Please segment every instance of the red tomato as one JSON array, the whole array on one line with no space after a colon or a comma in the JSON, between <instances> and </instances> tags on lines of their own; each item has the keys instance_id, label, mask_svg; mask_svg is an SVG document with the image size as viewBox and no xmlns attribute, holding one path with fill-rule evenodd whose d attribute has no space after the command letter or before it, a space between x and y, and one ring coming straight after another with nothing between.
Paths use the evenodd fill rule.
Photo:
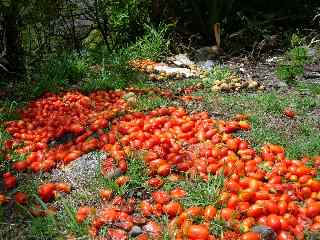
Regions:
<instances>
[{"instance_id":1,"label":"red tomato","mask_svg":"<svg viewBox=\"0 0 320 240\"><path fill-rule=\"evenodd\" d=\"M288 206L287 202L283 201L280 201L278 204L279 215L283 215L287 212L288 208Z\"/></svg>"},{"instance_id":2,"label":"red tomato","mask_svg":"<svg viewBox=\"0 0 320 240\"><path fill-rule=\"evenodd\" d=\"M307 208L306 215L311 218L316 217L314 216L320 215L320 202L316 202L312 204L310 204Z\"/></svg>"},{"instance_id":3,"label":"red tomato","mask_svg":"<svg viewBox=\"0 0 320 240\"><path fill-rule=\"evenodd\" d=\"M111 199L113 192L111 189L104 189L100 190L100 193L99 193L102 200L107 201L109 201Z\"/></svg>"},{"instance_id":4,"label":"red tomato","mask_svg":"<svg viewBox=\"0 0 320 240\"><path fill-rule=\"evenodd\" d=\"M142 202L141 200L140 206L140 210L143 216L148 217L152 215L152 210L153 210L152 206L148 201L144 200Z\"/></svg>"},{"instance_id":5,"label":"red tomato","mask_svg":"<svg viewBox=\"0 0 320 240\"><path fill-rule=\"evenodd\" d=\"M71 186L69 184L63 183L56 183L55 185L55 189L58 191L66 193L70 193L71 189Z\"/></svg>"},{"instance_id":6,"label":"red tomato","mask_svg":"<svg viewBox=\"0 0 320 240\"><path fill-rule=\"evenodd\" d=\"M130 181L130 177L128 176L122 176L118 177L115 181L115 182L118 186L122 186L126 184L126 183Z\"/></svg>"},{"instance_id":7,"label":"red tomato","mask_svg":"<svg viewBox=\"0 0 320 240\"><path fill-rule=\"evenodd\" d=\"M236 217L237 216L237 212L234 210L230 208L223 208L221 211L221 218L226 221L231 220L231 219Z\"/></svg>"},{"instance_id":8,"label":"red tomato","mask_svg":"<svg viewBox=\"0 0 320 240\"><path fill-rule=\"evenodd\" d=\"M92 214L92 208L91 208L87 206L83 206L79 208L76 214L76 219L78 223L81 223L85 221L88 216L89 216L91 212Z\"/></svg>"},{"instance_id":9,"label":"red tomato","mask_svg":"<svg viewBox=\"0 0 320 240\"><path fill-rule=\"evenodd\" d=\"M216 215L217 211L217 209L213 206L210 205L206 207L204 211L204 215L203 213L205 219L207 220L205 221L210 221L214 219Z\"/></svg>"},{"instance_id":10,"label":"red tomato","mask_svg":"<svg viewBox=\"0 0 320 240\"><path fill-rule=\"evenodd\" d=\"M254 205L251 205L247 212L247 216L250 217L258 218L262 216L264 214L264 210L263 206L256 204L252 204Z\"/></svg>"},{"instance_id":11,"label":"red tomato","mask_svg":"<svg viewBox=\"0 0 320 240\"><path fill-rule=\"evenodd\" d=\"M273 229L274 231L278 231L281 230L281 224L280 217L274 214L270 214L267 218L267 225Z\"/></svg>"},{"instance_id":12,"label":"red tomato","mask_svg":"<svg viewBox=\"0 0 320 240\"><path fill-rule=\"evenodd\" d=\"M252 232L248 232L248 233L243 234L240 239L241 240L261 240L261 237L259 233Z\"/></svg>"},{"instance_id":13,"label":"red tomato","mask_svg":"<svg viewBox=\"0 0 320 240\"><path fill-rule=\"evenodd\" d=\"M170 200L170 196L164 191L155 191L157 192L153 192L152 195L153 198L156 203L165 204L167 204Z\"/></svg>"},{"instance_id":14,"label":"red tomato","mask_svg":"<svg viewBox=\"0 0 320 240\"><path fill-rule=\"evenodd\" d=\"M16 177L9 172L3 174L3 180L4 188L8 190L13 188L16 187L17 180Z\"/></svg>"},{"instance_id":15,"label":"red tomato","mask_svg":"<svg viewBox=\"0 0 320 240\"><path fill-rule=\"evenodd\" d=\"M163 181L161 178L155 177L156 178L152 178L148 180L148 183L151 187L158 188L162 186L164 182Z\"/></svg>"},{"instance_id":16,"label":"red tomato","mask_svg":"<svg viewBox=\"0 0 320 240\"><path fill-rule=\"evenodd\" d=\"M15 197L15 202L20 204L23 205L27 204L28 198L26 194L22 192L16 192Z\"/></svg>"},{"instance_id":17,"label":"red tomato","mask_svg":"<svg viewBox=\"0 0 320 240\"><path fill-rule=\"evenodd\" d=\"M40 185L38 189L38 193L40 197L44 202L48 202L54 198L54 192L56 188L56 185L52 183L48 183Z\"/></svg>"},{"instance_id":18,"label":"red tomato","mask_svg":"<svg viewBox=\"0 0 320 240\"><path fill-rule=\"evenodd\" d=\"M236 182L231 180L227 182L226 185L226 189L231 192L236 193L238 193L240 190L241 189L239 184Z\"/></svg>"},{"instance_id":19,"label":"red tomato","mask_svg":"<svg viewBox=\"0 0 320 240\"><path fill-rule=\"evenodd\" d=\"M283 114L288 117L290 118L294 118L295 116L295 112L292 110L288 108L286 108L283 110Z\"/></svg>"},{"instance_id":20,"label":"red tomato","mask_svg":"<svg viewBox=\"0 0 320 240\"><path fill-rule=\"evenodd\" d=\"M294 236L290 234L291 233L285 231L281 231L278 235L278 236L277 240L294 240Z\"/></svg>"},{"instance_id":21,"label":"red tomato","mask_svg":"<svg viewBox=\"0 0 320 240\"><path fill-rule=\"evenodd\" d=\"M157 171L159 175L160 176L165 177L163 176L168 176L170 173L171 169L171 165L169 164L163 164L159 166Z\"/></svg>"},{"instance_id":22,"label":"red tomato","mask_svg":"<svg viewBox=\"0 0 320 240\"><path fill-rule=\"evenodd\" d=\"M189 226L187 233L188 238L191 240L207 240L209 236L209 231L207 226L203 225L193 225Z\"/></svg>"},{"instance_id":23,"label":"red tomato","mask_svg":"<svg viewBox=\"0 0 320 240\"><path fill-rule=\"evenodd\" d=\"M163 206L163 210L165 214L166 213L169 217L174 217L178 215L182 212L182 207L179 203L175 202L171 202Z\"/></svg>"},{"instance_id":24,"label":"red tomato","mask_svg":"<svg viewBox=\"0 0 320 240\"><path fill-rule=\"evenodd\" d=\"M180 188L176 188L174 189L170 192L170 196L173 198L177 198L176 199L185 197L187 194L187 192Z\"/></svg>"}]
</instances>

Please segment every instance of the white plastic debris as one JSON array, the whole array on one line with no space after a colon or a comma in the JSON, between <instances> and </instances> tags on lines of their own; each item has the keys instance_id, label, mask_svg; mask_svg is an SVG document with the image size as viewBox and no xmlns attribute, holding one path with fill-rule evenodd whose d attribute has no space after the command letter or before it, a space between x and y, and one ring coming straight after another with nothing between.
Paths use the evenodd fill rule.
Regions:
<instances>
[{"instance_id":1,"label":"white plastic debris","mask_svg":"<svg viewBox=\"0 0 320 240\"><path fill-rule=\"evenodd\" d=\"M173 62L176 66L187 66L195 64L193 63L195 62L191 61L187 55L188 54L180 54L176 55L172 57L168 58L168 60Z\"/></svg>"},{"instance_id":2,"label":"white plastic debris","mask_svg":"<svg viewBox=\"0 0 320 240\"><path fill-rule=\"evenodd\" d=\"M191 72L191 70L187 68L171 67L166 65L160 64L156 64L154 68L155 70L161 73L162 72L169 74L175 74L179 73L179 74L183 75L188 78L194 76L195 76L195 74Z\"/></svg>"}]
</instances>

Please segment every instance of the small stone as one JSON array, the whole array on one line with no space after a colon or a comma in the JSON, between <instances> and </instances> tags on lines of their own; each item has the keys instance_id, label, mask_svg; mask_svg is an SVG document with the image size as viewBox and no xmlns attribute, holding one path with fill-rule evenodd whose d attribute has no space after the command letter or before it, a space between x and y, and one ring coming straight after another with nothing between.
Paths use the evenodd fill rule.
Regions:
<instances>
[{"instance_id":1,"label":"small stone","mask_svg":"<svg viewBox=\"0 0 320 240\"><path fill-rule=\"evenodd\" d=\"M121 170L118 168L114 168L110 170L105 176L105 178L110 179L116 178L122 175Z\"/></svg>"},{"instance_id":2,"label":"small stone","mask_svg":"<svg viewBox=\"0 0 320 240\"><path fill-rule=\"evenodd\" d=\"M139 235L143 232L141 228L138 226L133 226L131 230L129 232L129 236L131 237L135 237Z\"/></svg>"},{"instance_id":3,"label":"small stone","mask_svg":"<svg viewBox=\"0 0 320 240\"><path fill-rule=\"evenodd\" d=\"M274 232L272 228L265 226L261 225L257 225L255 226L250 230L253 232L259 233L260 234L262 238L261 240L276 240L277 236L275 232Z\"/></svg>"}]
</instances>

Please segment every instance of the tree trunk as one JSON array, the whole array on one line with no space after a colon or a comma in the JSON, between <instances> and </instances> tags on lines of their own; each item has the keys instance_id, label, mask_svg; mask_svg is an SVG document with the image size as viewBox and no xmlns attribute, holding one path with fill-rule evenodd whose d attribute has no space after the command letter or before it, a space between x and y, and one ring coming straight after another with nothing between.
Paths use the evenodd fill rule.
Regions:
<instances>
[{"instance_id":1,"label":"tree trunk","mask_svg":"<svg viewBox=\"0 0 320 240\"><path fill-rule=\"evenodd\" d=\"M25 69L24 64L23 52L21 38L21 32L19 31L18 24L18 17L16 13L15 9L11 9L7 11L6 11L3 16L5 36L3 40L4 40L5 50L3 58L7 59L8 65L8 70L15 73L20 74L18 73L23 73Z\"/></svg>"}]
</instances>

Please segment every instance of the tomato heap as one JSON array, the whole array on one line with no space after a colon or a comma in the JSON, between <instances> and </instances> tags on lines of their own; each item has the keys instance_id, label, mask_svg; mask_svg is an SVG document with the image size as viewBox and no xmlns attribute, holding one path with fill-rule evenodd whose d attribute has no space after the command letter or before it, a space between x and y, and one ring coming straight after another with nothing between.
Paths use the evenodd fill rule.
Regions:
<instances>
[{"instance_id":1,"label":"tomato heap","mask_svg":"<svg viewBox=\"0 0 320 240\"><path fill-rule=\"evenodd\" d=\"M58 164L66 164L77 158L82 154L95 149L99 147L99 141L94 138L90 140L89 137L96 131L100 131L108 126L109 120L114 117L116 113L125 109L126 104L122 97L124 93L119 91L113 92L107 92L99 91L86 96L76 92L68 92L62 95L47 94L42 98L30 104L20 112L22 119L17 121L11 121L6 123L6 130L14 137L6 142L6 150L14 149L17 153L24 154L30 153L26 160L17 162L13 164L13 168L18 171L30 169L34 172L45 171L49 171ZM52 140L57 139L67 133L73 133L76 137L74 140L51 148L47 145ZM10 154L6 157L10 160Z\"/></svg>"},{"instance_id":2,"label":"tomato heap","mask_svg":"<svg viewBox=\"0 0 320 240\"><path fill-rule=\"evenodd\" d=\"M128 170L127 155L134 151L144 151L143 159L148 167L149 180L147 184L155 190L146 198L126 198L119 196L113 196L112 190L106 189L100 192L100 197L107 203L100 209L95 211L88 206L80 207L76 218L80 225L87 218L91 218L89 233L93 236L98 236L101 227L108 226L107 234L113 239L128 239L134 226L140 230L137 239L161 239L162 232L166 227L172 239L190 239L207 240L216 239L209 227L212 220L222 220L228 223L229 230L222 239L261 239L260 233L251 232L252 226L261 225L271 228L279 240L288 239L304 239L304 230L320 231L320 182L316 177L320 161L320 157L291 160L287 159L283 148L273 144L264 145L258 154L246 141L232 135L235 131L251 129L245 115L237 115L235 120L230 121L214 120L205 112L188 115L184 109L175 107L159 108L147 113L137 112L127 114L112 120L117 112L125 110L127 105L122 98L123 92L107 92L99 91L87 96L74 92L57 95L49 94L39 100L32 103L21 111L22 120L7 123L7 130L14 137L6 143L7 149L14 149L20 153L29 153L26 160L13 163L13 169L17 171L31 170L35 172L48 171L58 164L67 164L77 158L82 154L97 149L107 152L108 156L102 164L101 173L106 176L113 172L123 174L114 181L120 186L127 184L131 180L125 174ZM199 175L204 181L208 181L210 175L223 174L226 180L218 204L185 208L180 200L188 196L187 190L178 188L168 192L161 190L165 178L175 181L184 177L186 172L190 176ZM55 191L70 192L70 186L49 183L39 187L39 195L46 201L53 200ZM49 141L70 132L77 136L70 141L53 147L48 146ZM15 188L17 178L11 173L5 173L3 181L6 189ZM162 226L153 219L167 216L169 220L168 226ZM16 199L24 204L27 200L26 196L19 194ZM6 196L0 195L0 204L7 201ZM103 129L110 123L111 127L106 133Z\"/></svg>"}]
</instances>

